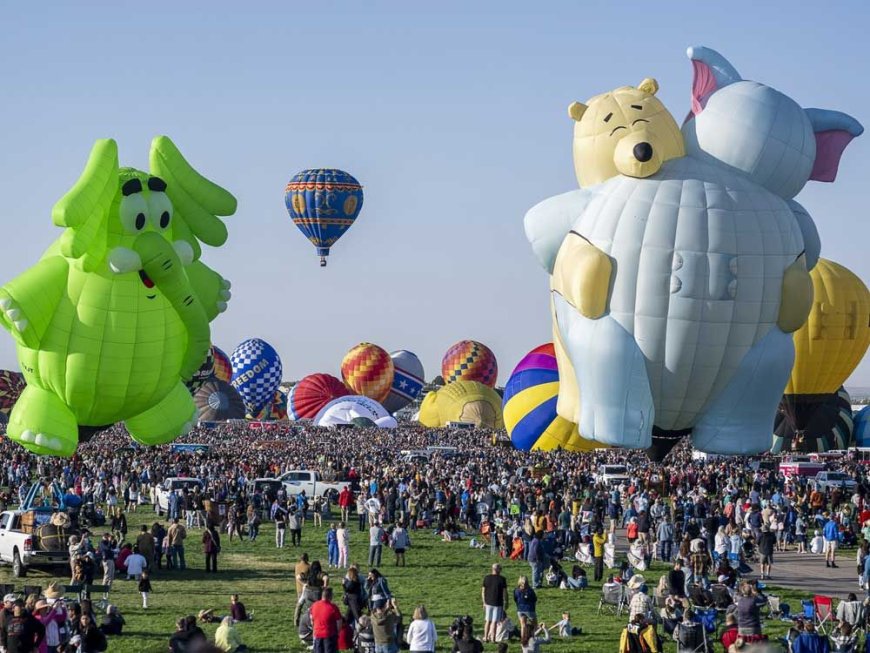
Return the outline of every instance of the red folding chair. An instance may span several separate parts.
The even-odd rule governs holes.
[[[822,633],[827,635],[827,629],[834,621],[833,598],[821,595],[814,595],[813,602],[814,607],[816,628]]]

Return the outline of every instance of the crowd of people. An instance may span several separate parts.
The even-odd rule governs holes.
[[[263,521],[275,524],[275,546],[301,548],[296,571],[297,600],[294,618],[299,638],[319,650],[394,651],[403,640],[414,651],[432,651],[437,635],[423,605],[415,606],[409,625],[383,573],[385,561],[405,566],[417,529],[434,530],[446,540],[464,539],[503,558],[527,562],[530,571],[512,592],[485,578],[482,588],[483,627],[475,632],[473,617],[457,621],[450,634],[458,651],[478,650],[481,641],[502,644],[517,635],[524,651],[536,651],[554,629],[567,638],[579,632],[568,616],[549,626],[537,621],[536,590],[546,586],[576,589],[596,584],[624,585],[630,623],[623,636],[624,651],[649,639],[648,628],[678,637],[695,621],[698,610],[726,597],[742,643],[751,643],[756,634],[751,606],[765,603],[764,586],[743,581],[748,566],[758,567],[761,580],[777,579],[774,556],[792,547],[836,567],[836,548],[870,540],[869,484],[864,466],[846,457],[837,466],[858,482],[855,493],[819,489],[804,477],[785,478],[772,466],[737,458],[696,462],[687,447],[677,447],[663,463],[651,463],[643,452],[604,450],[590,453],[524,452],[492,445],[491,433],[465,430],[430,430],[413,424],[389,431],[360,428],[327,431],[294,424],[258,429],[230,425],[192,431],[184,442],[205,446],[195,450],[135,447],[121,426],[110,429],[81,445],[73,460],[32,456],[8,440],[0,441],[0,484],[9,488],[0,498],[2,504],[17,503],[34,483],[56,483],[78,499],[74,515],[84,529],[69,542],[71,583],[110,585],[119,577],[134,579],[147,610],[153,570],[185,570],[185,548],[192,537],[202,546],[207,571],[219,574],[221,549],[239,538],[256,539]],[[349,487],[328,497],[291,496],[279,485],[259,485],[253,481],[299,469],[317,469],[326,481],[347,480]],[[88,599],[64,606],[60,643],[76,641],[77,651],[103,650],[99,641],[82,645],[83,633],[104,632]],[[150,509],[165,478],[197,477],[203,486],[172,494],[165,514],[130,536],[125,519],[131,511]],[[24,632],[41,633],[42,614],[61,614],[49,597],[14,597],[0,619],[0,632],[20,616],[28,625]],[[171,651],[190,651],[192,641],[205,642],[198,615],[179,618]],[[245,651],[233,614],[221,619],[215,644],[223,651]],[[369,537],[368,571],[349,564],[348,543],[353,529]],[[340,516],[313,545],[303,534],[306,522],[334,512]],[[627,477],[618,483],[599,483],[599,466],[616,462],[626,465]],[[674,567],[652,591],[642,577],[654,559]],[[870,546],[862,543],[856,560],[865,590],[870,576]],[[308,555],[313,546],[323,546],[327,569]],[[510,599],[517,605],[517,624],[506,617]],[[393,560],[382,558],[385,545],[393,551]],[[442,449],[431,455],[419,452],[436,445]],[[340,589],[344,611],[336,606]]]

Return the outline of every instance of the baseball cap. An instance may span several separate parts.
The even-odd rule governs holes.
[[[17,595],[11,593],[4,596],[3,601],[4,603],[9,602],[13,602],[18,598]]]

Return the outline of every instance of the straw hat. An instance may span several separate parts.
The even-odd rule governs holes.
[[[56,599],[61,597],[64,593],[63,589],[60,584],[56,582],[53,582],[48,585],[47,589],[42,594],[48,599]]]

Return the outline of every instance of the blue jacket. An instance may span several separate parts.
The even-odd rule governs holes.
[[[829,653],[830,650],[828,638],[821,636],[817,633],[802,633],[793,641],[792,648],[793,653]]]
[[[836,523],[831,518],[825,523],[824,530],[824,539],[830,541],[837,541],[839,538],[839,531]]]
[[[524,591],[518,588],[514,589],[514,599],[516,606],[517,612],[535,612],[536,608],[537,597],[535,592],[531,587],[527,587]]]

